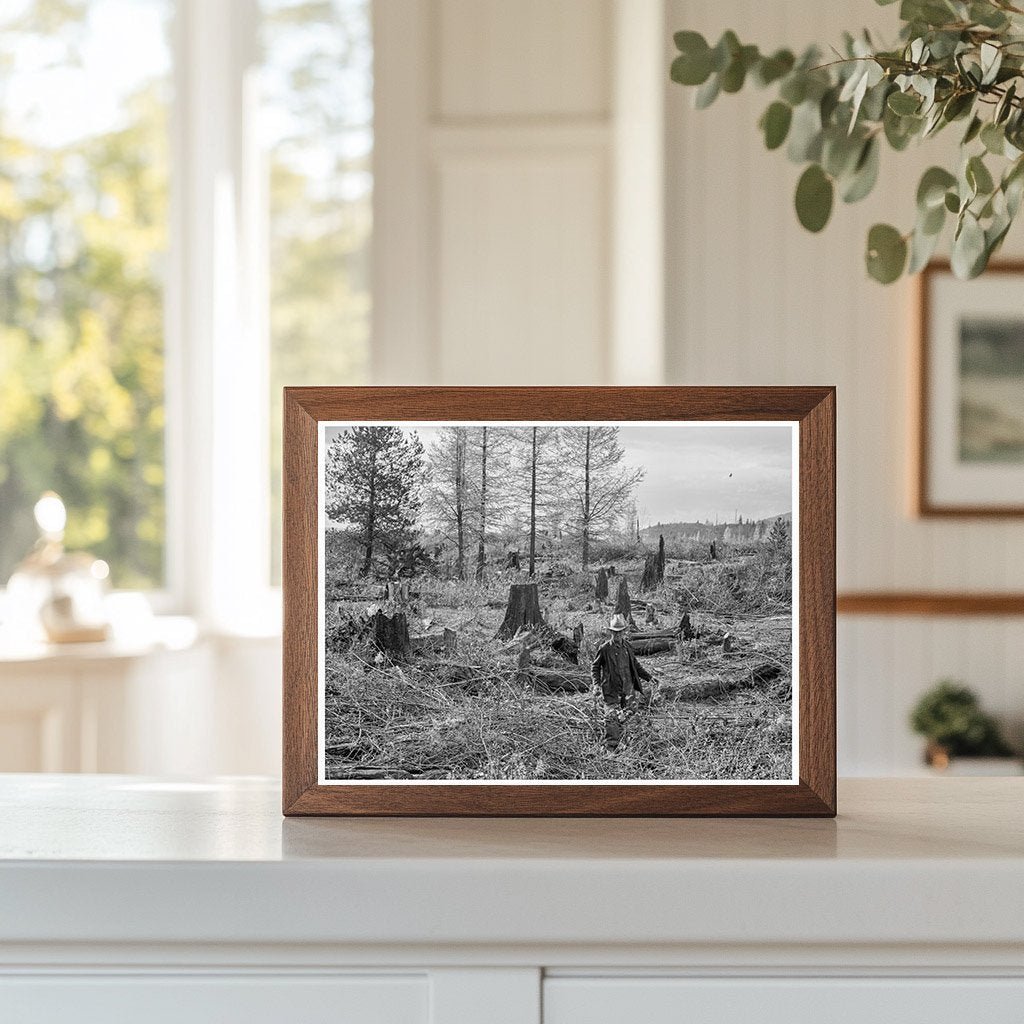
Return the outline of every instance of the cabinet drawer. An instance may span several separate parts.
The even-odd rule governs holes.
[[[618,1024],[630,1020],[651,1024],[679,1024],[684,1021],[698,1021],[702,1024],[732,1024],[743,1020],[767,1024],[862,1024],[866,1021],[898,1021],[902,1024],[962,1024],[966,1021],[983,1021],[987,1024],[1020,1024],[1024,1019],[1024,979],[968,979],[830,978],[764,979],[620,977],[610,978],[550,977],[544,984],[544,1024]]]
[[[382,1024],[427,1024],[429,1012],[429,993],[426,975],[256,976],[240,975],[173,975],[9,976],[0,978],[0,1020],[26,1024],[52,1024],[57,1020],[78,1024],[104,1024],[135,1019],[151,1024]]]

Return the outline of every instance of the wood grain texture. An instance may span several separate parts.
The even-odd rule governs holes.
[[[286,388],[284,406],[284,786],[283,807],[285,815],[476,816],[835,816],[835,392],[829,387],[641,388],[535,388],[367,387],[363,388]],[[415,420],[518,420],[705,421],[722,420],[796,420],[800,424],[799,707],[799,785],[699,785],[686,784],[542,785],[394,784],[318,785],[317,653],[318,649],[317,425],[320,421]]]
[[[317,423],[304,408],[299,398],[289,389],[285,389],[283,408],[283,555],[282,576],[283,598],[283,805],[286,812],[306,792],[317,783],[317,650],[318,646]]]
[[[936,616],[959,617],[986,616],[1024,616],[1024,593],[863,592],[840,593],[837,598],[837,610],[840,615],[911,616]]]
[[[967,503],[952,505],[936,503],[931,499],[929,481],[929,420],[931,413],[929,389],[930,359],[930,340],[932,313],[931,289],[936,275],[951,272],[949,261],[937,260],[929,264],[917,278],[917,320],[916,357],[913,368],[916,390],[915,438],[911,448],[917,460],[910,477],[914,482],[913,507],[921,518],[979,518],[1002,519],[1024,516],[1024,504],[1008,506],[974,505]],[[985,275],[1024,275],[1024,260],[1004,260],[988,264]]]

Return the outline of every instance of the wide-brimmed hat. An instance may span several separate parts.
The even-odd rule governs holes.
[[[627,627],[627,622],[624,616],[620,614],[614,614],[610,622],[608,628],[612,631],[619,632],[625,630]]]

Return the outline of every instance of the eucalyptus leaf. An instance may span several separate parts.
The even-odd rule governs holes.
[[[1007,26],[1008,20],[1005,14],[987,2],[971,3],[968,14],[971,21],[990,29],[1001,30]]]
[[[721,73],[721,87],[723,92],[730,93],[738,92],[743,87],[748,70],[760,59],[756,47],[747,47],[743,46],[735,53],[732,61]]]
[[[869,230],[867,242],[866,264],[869,275],[879,283],[888,284],[898,279],[903,272],[907,259],[907,246],[906,241],[897,229],[887,224],[876,224]]]
[[[957,182],[956,177],[944,168],[934,166],[927,169],[920,180],[916,196],[918,208],[925,212],[933,208],[944,204],[946,192]]]
[[[706,52],[700,58],[688,55],[680,55],[673,60],[670,69],[670,76],[673,81],[685,85],[699,85],[704,83],[711,73],[710,53]]]
[[[777,51],[770,56],[762,58],[753,70],[753,77],[759,86],[765,87],[789,74],[795,64],[795,57],[791,51],[783,49]]]
[[[711,105],[720,93],[720,78],[718,74],[712,74],[706,82],[695,92],[694,104],[697,109],[705,109]]]
[[[741,46],[739,39],[732,30],[726,30],[720,38],[713,50],[711,56],[712,70],[720,74],[726,70],[740,50]]]
[[[791,161],[796,163],[817,160],[822,153],[822,126],[818,104],[811,101],[805,101],[794,110],[788,137],[787,156]]]
[[[907,268],[908,273],[915,274],[922,270],[932,258],[940,237],[940,232],[926,233],[918,227],[912,234],[910,247],[909,262]]]
[[[979,52],[982,75],[981,85],[986,86],[995,82],[1002,62],[1002,49],[989,41],[981,43]]]
[[[774,101],[766,110],[762,116],[760,124],[764,133],[765,145],[768,150],[778,149],[784,142],[789,131],[793,112],[790,106],[780,101]]]
[[[877,137],[872,137],[864,143],[860,157],[855,167],[853,174],[845,184],[842,193],[842,198],[845,203],[855,203],[866,197],[873,189],[877,181],[880,164],[880,148]]]
[[[1001,124],[1007,120],[1013,110],[1013,104],[1016,94],[1016,82],[1011,82],[1005,90],[997,105],[994,117],[995,123]]]
[[[974,268],[984,264],[986,249],[985,233],[977,219],[970,212],[965,212],[953,243],[951,258],[951,266],[954,273],[958,278],[965,280],[976,276],[979,271]]]
[[[951,122],[967,115],[972,109],[975,102],[975,97],[973,93],[961,93],[950,96],[943,106],[943,117],[946,122]]]
[[[981,127],[980,138],[982,143],[988,152],[994,155],[1003,155],[1006,141],[1004,131],[1000,125],[990,122]]]
[[[787,76],[781,84],[779,95],[782,100],[795,107],[803,103],[807,96],[807,78],[802,72],[794,72]]]
[[[968,161],[966,169],[966,178],[976,194],[988,195],[993,191],[994,185],[991,175],[980,156],[973,156]]]
[[[924,210],[919,210],[917,228],[923,233],[930,236],[940,234],[944,225],[947,211],[945,203]]]
[[[823,142],[821,157],[821,164],[827,174],[834,178],[842,177],[852,170],[860,157],[864,146],[864,136],[856,137],[845,134],[837,127],[832,127],[822,133]]]
[[[1018,214],[1021,204],[1021,200],[1024,195],[1024,158],[1018,158],[1004,175],[1001,186],[1006,199],[1008,216],[1012,219]]]
[[[982,120],[975,115],[970,122],[961,142],[961,146],[966,146],[978,136],[983,126]]]
[[[920,98],[913,94],[905,92],[895,91],[888,96],[888,107],[895,115],[911,115],[917,112],[920,106]]]
[[[833,202],[834,190],[832,182],[819,165],[813,163],[805,169],[798,182],[795,197],[795,205],[798,218],[804,228],[812,232],[818,232],[824,228],[830,218]]]

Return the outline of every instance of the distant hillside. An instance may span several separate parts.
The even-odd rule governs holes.
[[[641,529],[640,534],[643,541],[649,543],[656,543],[659,535],[663,535],[668,543],[690,541],[703,541],[708,542],[713,539],[729,542],[752,542],[764,539],[769,533],[774,523],[779,519],[791,524],[792,512],[787,512],[755,521],[746,521],[732,523],[682,522],[658,523]]]

